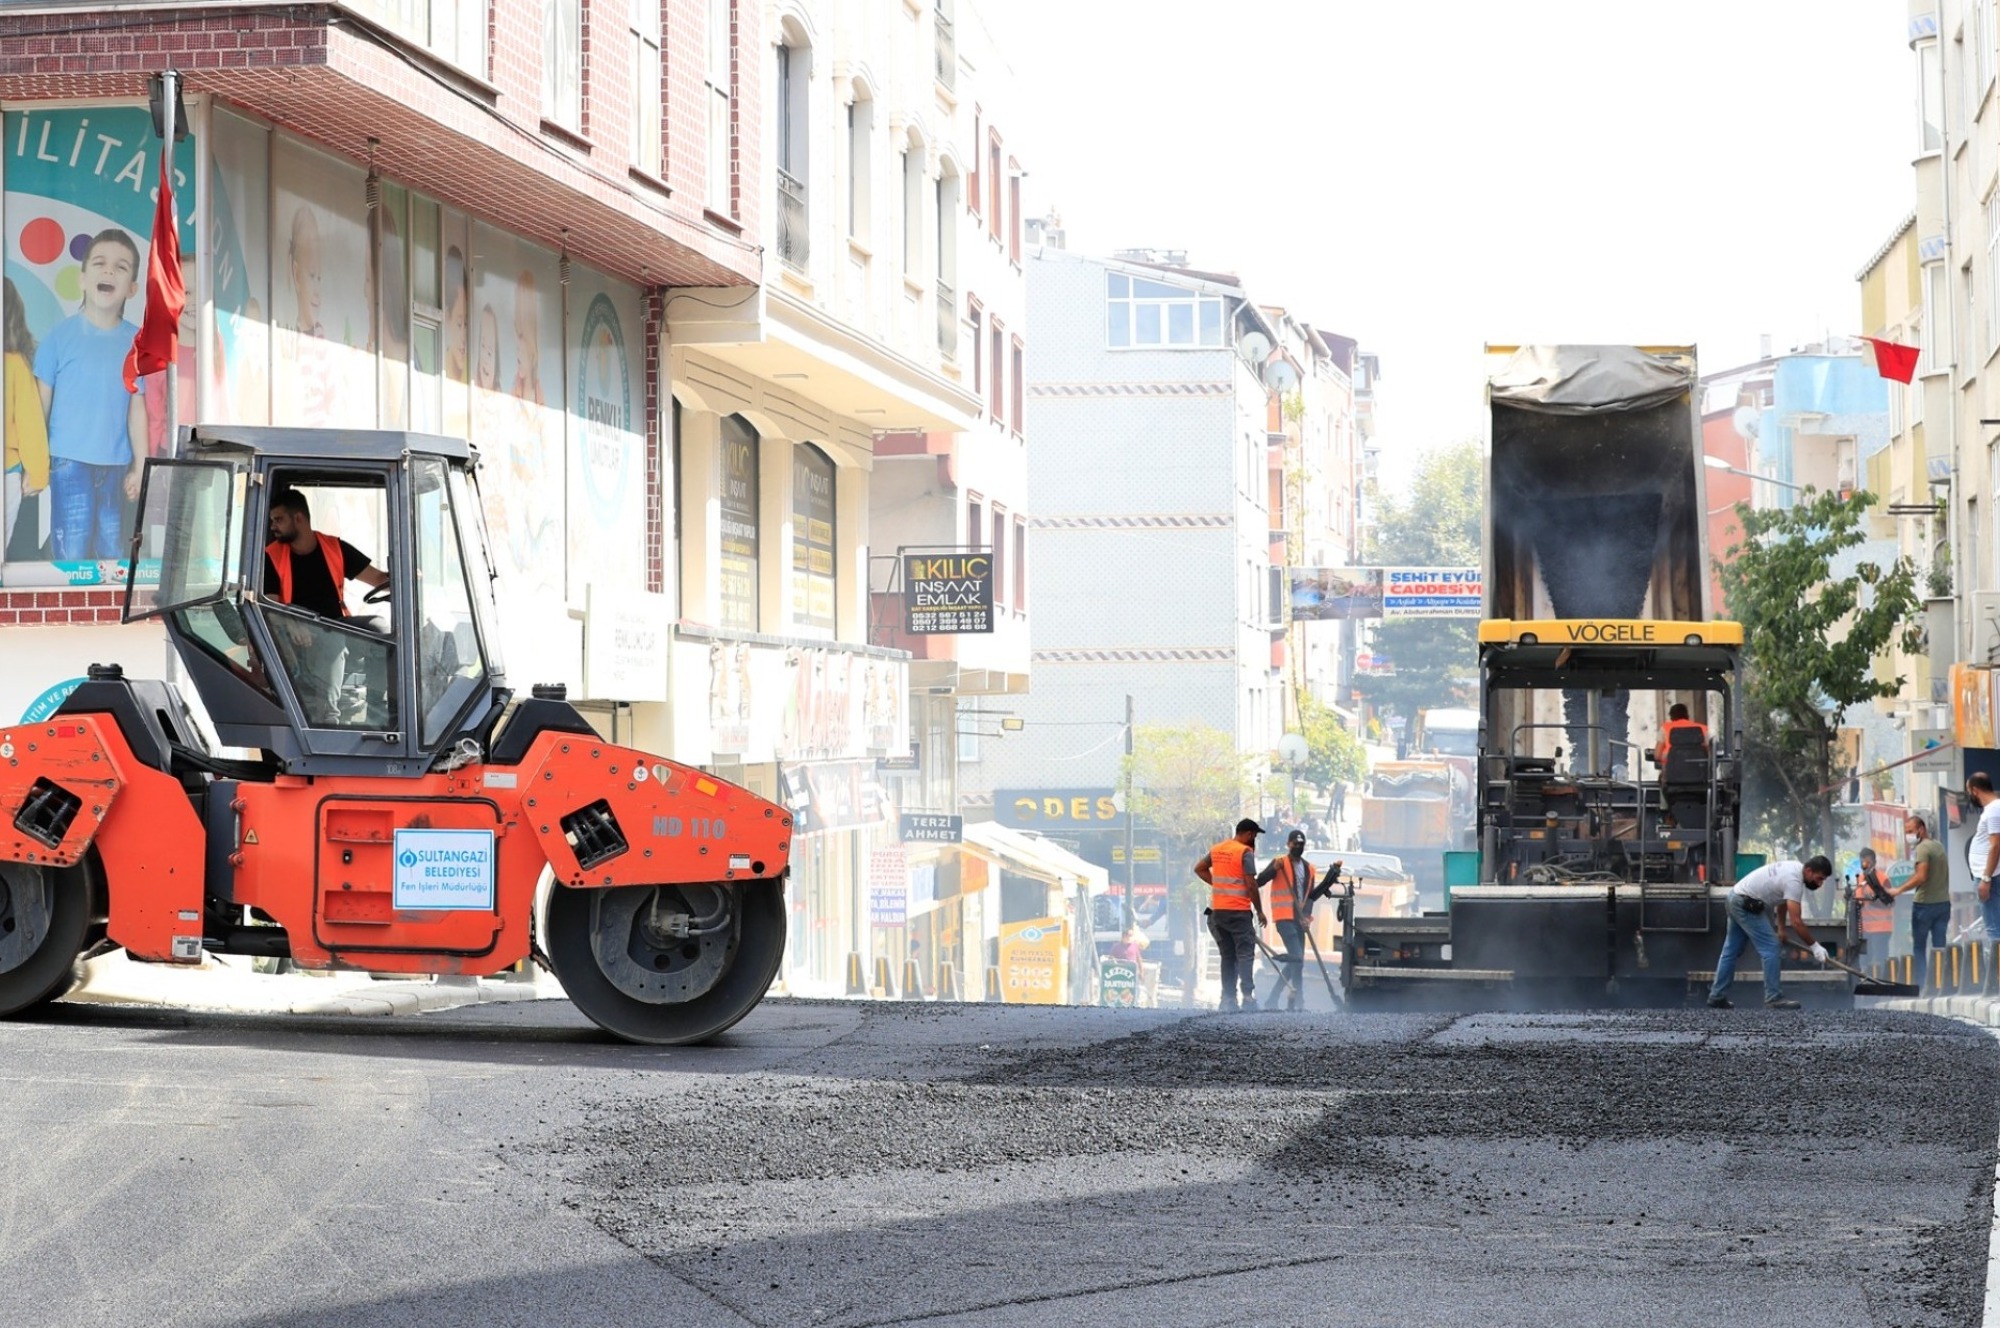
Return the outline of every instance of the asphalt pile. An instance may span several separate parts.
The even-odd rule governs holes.
[[[753,1323],[1095,1322],[1865,1324],[1910,1328],[1978,1323],[1983,1293],[2000,1104],[1992,1090],[2000,1047],[1982,1032],[1928,1017],[1867,1012],[1172,1017],[1162,1013],[867,1004],[837,1039],[741,1072],[635,1076],[612,1093],[595,1081],[508,1155],[601,1228]]]

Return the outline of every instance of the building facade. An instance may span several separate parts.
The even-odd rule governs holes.
[[[160,153],[145,104],[147,74],[181,70],[191,132],[174,150],[190,301],[182,329],[181,421],[410,429],[465,437],[482,451],[481,490],[498,555],[506,669],[514,686],[557,681],[606,734],[718,772],[791,805],[798,816],[787,983],[802,992],[840,990],[852,959],[905,940],[906,915],[873,906],[879,851],[897,844],[896,794],[876,766],[912,746],[908,654],[873,630],[870,580],[878,438],[1002,435],[1018,452],[1020,411],[975,368],[960,251],[976,230],[1005,265],[1018,216],[1018,165],[972,85],[1005,69],[996,51],[959,49],[970,6],[865,0],[756,4],[740,0],[399,0],[294,6],[121,4],[112,18],[52,4],[12,4],[0,18],[0,221],[5,221],[8,327],[45,341],[84,298],[82,266],[106,230],[123,231],[142,275]],[[117,625],[121,549],[80,548],[60,523],[62,439],[10,433],[0,581],[0,714],[44,709],[91,660],[120,659],[140,675],[164,668],[158,634]],[[982,253],[966,262],[1009,317],[994,381],[1019,382],[1020,301]],[[1026,507],[995,440],[969,449],[1012,518]],[[141,452],[169,445],[157,383],[127,399],[146,410]],[[377,513],[334,509],[318,523],[368,548]],[[986,662],[1013,689],[1026,672],[1023,634]],[[34,369],[34,350],[9,333],[9,375]],[[143,291],[121,313],[138,322]]]

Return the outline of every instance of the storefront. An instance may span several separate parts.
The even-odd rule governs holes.
[[[512,683],[559,681],[610,717],[621,702],[660,705],[666,696],[664,641],[649,649],[629,629],[654,614],[670,618],[648,532],[648,359],[658,347],[644,292],[309,145],[248,115],[196,98],[174,161],[189,303],[182,330],[181,421],[417,430],[466,438],[482,450],[481,488],[501,576],[501,651]],[[140,321],[159,147],[143,105],[36,105],[4,112],[4,201],[8,400],[33,403],[37,380],[53,389],[50,409],[6,412],[7,500],[0,517],[0,590],[116,587],[132,503],[96,473],[115,464],[103,425],[122,416],[138,457],[168,448],[164,384],[157,375],[129,393],[116,373],[74,349],[83,333]],[[132,650],[106,651],[90,630],[15,615],[14,623],[53,627],[42,650],[58,673],[116,653],[150,673],[158,667]],[[373,554],[383,547],[373,512],[315,511],[314,523]],[[55,676],[0,681],[0,714],[18,714]],[[77,487],[84,483],[123,507],[101,520]],[[616,658],[586,669],[585,638]],[[591,633],[593,612],[619,625]]]

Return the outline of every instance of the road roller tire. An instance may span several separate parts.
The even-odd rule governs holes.
[[[12,862],[0,862],[0,1017],[12,1016],[61,997],[74,986],[77,965],[91,922],[90,892],[83,872]]]
[[[763,997],[779,970],[787,940],[782,881],[761,879],[739,885],[574,889],[558,885],[548,899],[545,943],[553,971],[578,1009],[606,1031],[629,1042],[658,1045],[695,1044],[715,1037],[744,1017]],[[645,921],[657,889],[665,903],[685,913],[728,895],[732,920],[730,932],[706,946],[650,935]],[[697,993],[683,998],[671,988],[686,975],[675,964],[721,964],[720,972]]]

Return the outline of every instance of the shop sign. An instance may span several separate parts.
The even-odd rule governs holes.
[[[1943,729],[1919,729],[1910,731],[1910,739],[1915,760],[1911,764],[1912,771],[1918,773],[1951,774],[1953,767],[1952,754],[1954,750],[1950,733]]]
[[[586,698],[638,702],[667,702],[670,698],[668,688],[668,599],[663,595],[591,584],[588,589],[584,636],[584,693]]]
[[[906,812],[900,816],[900,839],[906,843],[955,844],[963,841],[963,819],[960,815],[919,812]]]
[[[905,851],[900,845],[875,848],[870,855],[869,891],[871,923],[877,926],[900,926],[906,923],[910,904]]]
[[[1067,985],[1068,933],[1065,918],[1046,917],[1004,925],[997,943],[1003,1001],[1016,1004],[1062,1004]]]
[[[1057,788],[1041,789],[997,790],[994,796],[994,816],[997,823],[1011,828],[1044,829],[1051,827],[1102,828],[1122,823],[1123,818],[1115,803],[1115,791],[1110,788]]]
[[[1992,682],[1996,671],[1965,664],[1952,664],[1950,672],[1953,701],[1954,740],[1962,748],[1990,749],[1996,746]]]
[[[1293,621],[1428,617],[1481,618],[1483,611],[1483,575],[1479,568],[1388,567],[1320,568],[1294,567],[1287,570],[1290,614]]]
[[[1136,1007],[1139,982],[1138,965],[1130,961],[1107,958],[1100,960],[1100,1003],[1108,1007],[1129,1009]]]
[[[992,556],[985,553],[920,553],[903,555],[902,572],[906,635],[953,634],[985,634],[993,632],[994,588]]]
[[[1901,805],[1872,802],[1865,805],[1869,843],[1880,861],[1886,863],[1904,856],[1903,825],[1909,811]]]

